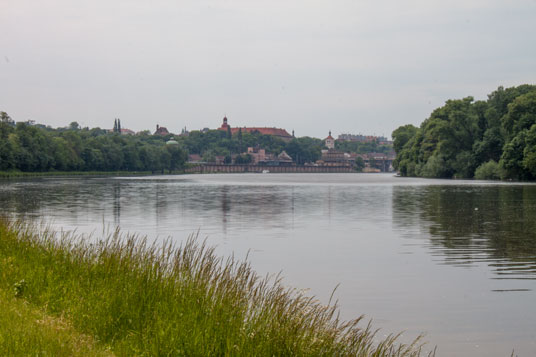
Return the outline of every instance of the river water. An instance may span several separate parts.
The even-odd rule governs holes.
[[[153,241],[168,238],[181,241],[196,232],[211,245],[216,245],[218,254],[248,257],[256,271],[262,274],[281,272],[285,285],[310,289],[310,293],[326,303],[335,287],[343,318],[350,319],[364,314],[382,334],[405,331],[400,340],[408,341],[423,332],[430,348],[438,345],[437,356],[510,356],[513,349],[518,356],[536,356],[536,185],[486,182],[397,178],[389,174],[222,174],[115,178],[43,178],[0,182],[0,214],[22,219],[43,220],[59,229],[95,234],[118,226],[123,231],[146,235]]]

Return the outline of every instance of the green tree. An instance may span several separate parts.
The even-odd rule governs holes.
[[[247,164],[251,163],[252,159],[251,155],[247,154],[241,154],[243,155],[238,155],[235,159],[235,163],[238,164]]]
[[[393,146],[394,150],[398,153],[402,151],[402,149],[407,143],[417,132],[418,128],[410,124],[398,127],[392,134],[393,142]]]
[[[481,180],[499,180],[503,176],[501,166],[495,161],[491,160],[483,164],[478,167],[475,172],[475,178]]]
[[[358,156],[357,158],[356,156],[354,168],[357,172],[362,172],[365,167],[365,162],[362,157]]]
[[[536,89],[517,97],[508,105],[508,110],[501,120],[503,128],[508,138],[503,150],[500,163],[505,170],[505,177],[512,179],[527,180],[533,180],[536,176],[535,166],[536,156],[536,131],[535,127],[536,121]]]
[[[322,140],[314,138],[306,137],[300,138],[295,138],[286,144],[284,148],[288,155],[292,157],[295,162],[299,165],[302,165],[306,163],[311,163],[317,161],[321,156],[321,151],[324,145]]]
[[[11,118],[6,112],[2,111],[0,111],[0,123],[11,125],[14,125],[14,121]]]
[[[69,130],[75,130],[73,131],[79,130],[81,129],[79,124],[75,121],[74,121],[69,124]]]
[[[169,154],[169,164],[168,168],[171,172],[172,171],[185,168],[184,167],[184,165],[187,159],[187,154],[177,145],[167,145],[166,148]]]

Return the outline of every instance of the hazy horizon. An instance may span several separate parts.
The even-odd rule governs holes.
[[[140,1],[109,1],[75,2],[56,0],[45,2],[4,0],[0,6],[0,108],[17,121],[31,120],[55,127],[63,127],[74,121],[89,127],[113,128],[114,118],[120,118],[123,128],[154,131],[157,123],[178,134],[184,126],[189,130],[219,127],[225,114],[232,126],[279,127],[300,136],[326,137],[330,129],[335,136],[345,133],[387,136],[401,124],[419,124],[447,100],[469,96],[482,99],[497,88],[536,83],[536,50],[531,37],[536,31],[536,1],[408,1],[277,1],[264,2],[234,1],[161,1],[151,4]]]

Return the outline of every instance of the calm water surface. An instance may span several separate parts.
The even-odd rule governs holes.
[[[340,284],[336,292],[344,319],[349,319],[365,313],[384,334],[405,330],[403,339],[408,340],[423,332],[431,345],[438,345],[438,356],[509,356],[513,349],[520,356],[536,356],[536,184],[496,184],[474,181],[452,181],[396,178],[388,174],[231,174],[120,178],[49,178],[0,182],[0,213],[18,218],[44,220],[56,227],[81,233],[102,232],[103,228],[119,226],[123,231],[140,233],[154,239],[183,240],[196,231],[212,245],[218,245],[218,254],[244,257],[248,253],[253,266],[261,274],[282,272],[286,285],[310,289],[310,293],[326,302],[336,285]]]

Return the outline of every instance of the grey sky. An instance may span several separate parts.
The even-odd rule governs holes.
[[[115,117],[120,117],[123,126],[135,130],[154,129],[157,123],[176,133],[186,126],[189,130],[219,126],[225,113],[233,126],[272,126],[295,130],[297,136],[325,137],[330,128],[336,136],[341,133],[389,135],[398,126],[409,123],[417,125],[446,100],[471,95],[480,100],[500,85],[509,86],[536,82],[536,0],[397,1],[393,0],[363,1],[330,0],[212,1],[200,0],[152,1],[0,0],[0,109],[19,121],[30,119],[56,127],[76,121],[85,126],[111,128]]]

